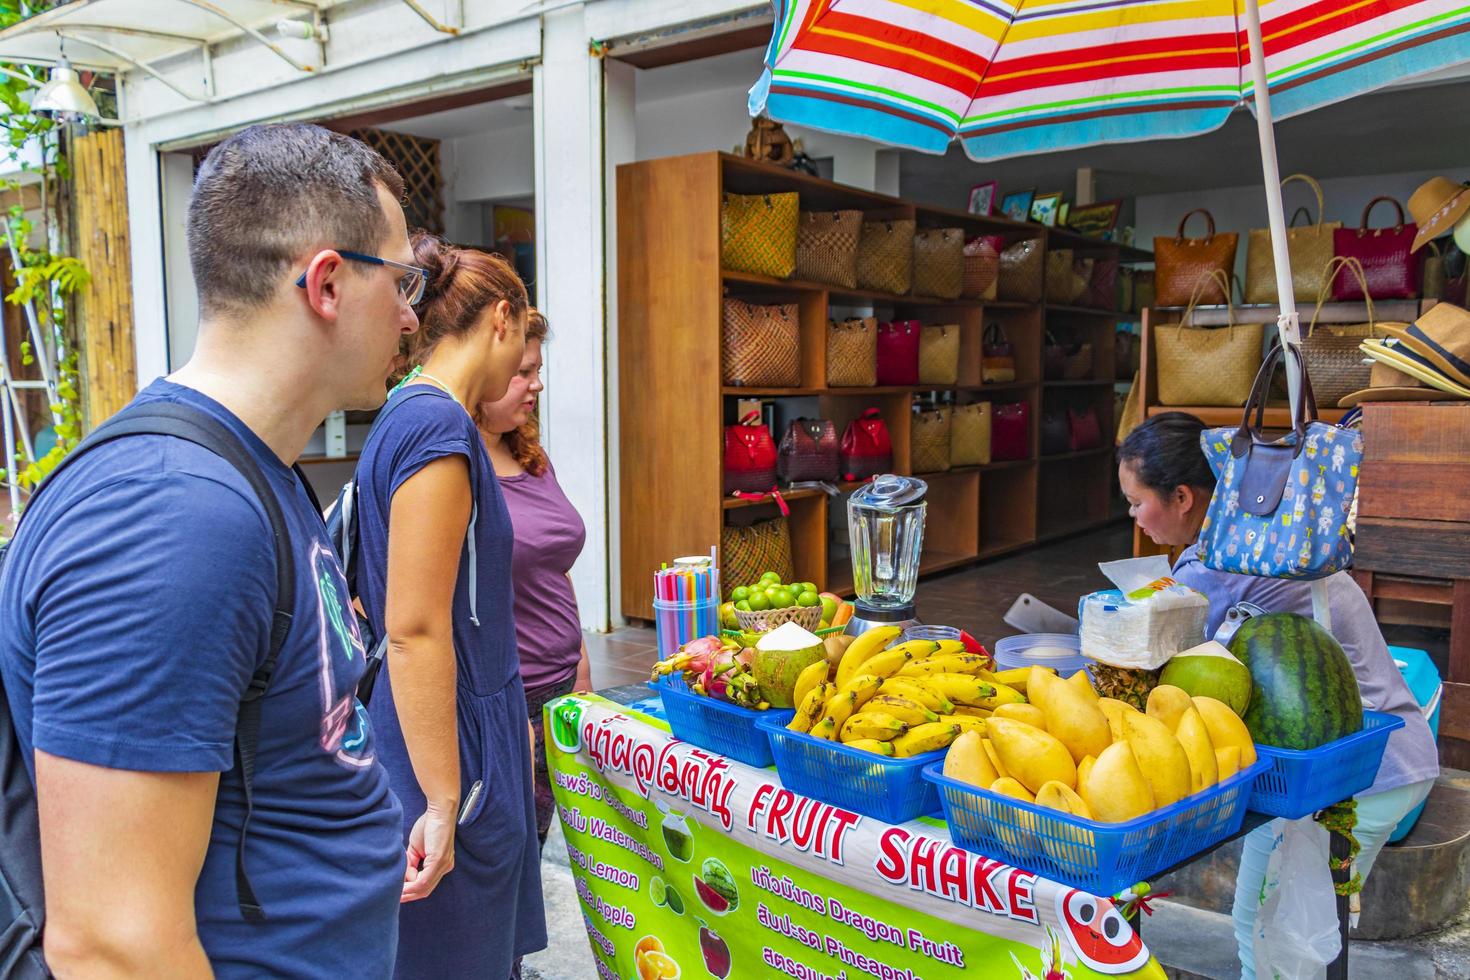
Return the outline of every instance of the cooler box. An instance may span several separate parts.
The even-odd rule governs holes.
[[[1439,729],[1442,682],[1437,669],[1426,651],[1420,649],[1390,646],[1389,651],[1425,716],[1432,733],[1437,740]],[[1422,802],[1417,808],[1405,816],[1389,839],[1390,843],[1397,842],[1407,836],[1418,819],[1424,807]]]

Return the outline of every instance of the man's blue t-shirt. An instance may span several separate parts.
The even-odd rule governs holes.
[[[27,761],[34,771],[31,749],[116,770],[221,773],[215,819],[195,895],[198,934],[218,976],[387,977],[393,970],[404,862],[401,809],[375,756],[366,711],[354,696],[365,658],[343,578],[319,517],[291,470],[231,412],[195,390],[158,380],[136,400],[181,402],[209,411],[240,437],[275,489],[289,528],[297,574],[295,617],[264,701],[245,863],[267,919],[244,922],[236,904],[235,851],[243,808],[242,785],[233,769],[233,740],[239,705],[252,674],[266,656],[275,597],[275,556],[268,519],[253,490],[228,462],[202,447],[172,437],[139,435],[103,444],[66,469],[27,512],[0,576],[0,670]]]

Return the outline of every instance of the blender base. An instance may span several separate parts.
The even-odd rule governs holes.
[[[858,636],[872,628],[880,626],[896,626],[903,628],[919,624],[916,614],[915,606],[911,603],[905,606],[891,609],[868,607],[860,601],[855,604],[855,613],[848,622],[844,631],[845,635]]]

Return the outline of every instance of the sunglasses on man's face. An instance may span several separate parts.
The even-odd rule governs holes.
[[[428,273],[424,268],[397,262],[376,256],[345,250],[336,250],[343,259],[387,267],[400,272],[397,282],[398,291],[410,306],[416,305],[422,298],[426,287]],[[305,288],[307,272],[303,272],[296,281],[296,287]]]

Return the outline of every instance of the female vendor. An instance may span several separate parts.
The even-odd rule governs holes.
[[[1245,600],[1270,611],[1312,616],[1311,582],[1232,574],[1209,569],[1199,560],[1195,546],[1217,481],[1201,448],[1202,421],[1186,413],[1172,412],[1149,418],[1129,434],[1119,450],[1119,479],[1135,522],[1158,545],[1173,547],[1188,545],[1173,566],[1174,579],[1204,594],[1211,603],[1206,636],[1212,636],[1231,606]],[[1384,843],[1402,819],[1425,799],[1438,773],[1437,747],[1417,704],[1394,663],[1365,594],[1346,571],[1328,578],[1332,631],[1353,666],[1362,697],[1372,708],[1401,717],[1406,725],[1391,735],[1377,778],[1369,791],[1357,797],[1357,823],[1354,833],[1361,846],[1356,866],[1365,879]],[[1268,823],[1246,836],[1236,889],[1233,916],[1244,980],[1255,980],[1252,940],[1255,918],[1273,839]]]

